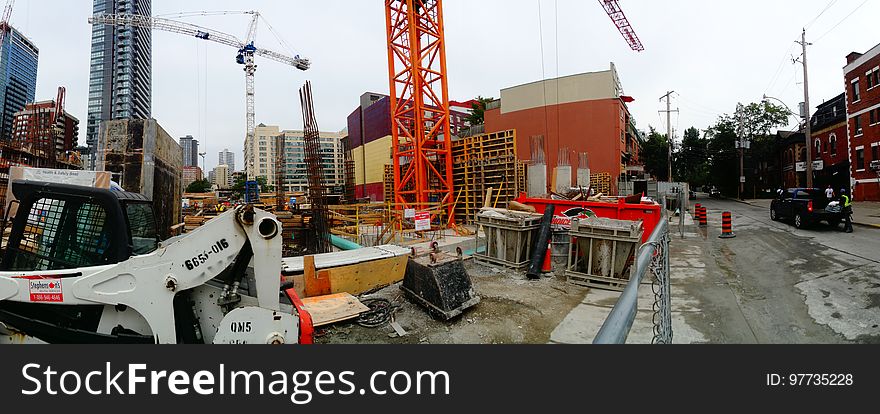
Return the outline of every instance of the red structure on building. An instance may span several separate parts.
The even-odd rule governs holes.
[[[880,201],[880,43],[865,54],[854,52],[847,56],[847,65],[844,70],[847,92],[846,98],[848,122],[849,160],[852,178],[854,185],[853,195],[856,201]]]
[[[3,161],[16,165],[27,165],[35,167],[56,168],[60,163],[63,168],[77,167],[81,168],[79,155],[73,152],[77,145],[79,128],[79,120],[66,112],[64,108],[64,102],[66,91],[64,87],[59,87],[57,99],[27,104],[24,109],[14,114],[12,137],[10,141],[4,145]]]
[[[488,134],[512,129],[517,131],[517,155],[520,160],[531,160],[531,137],[544,136],[544,151],[547,167],[547,178],[551,177],[553,169],[557,166],[560,149],[568,149],[573,154],[585,152],[589,154],[589,169],[594,173],[608,173],[612,178],[612,191],[616,194],[616,179],[626,173],[627,169],[641,165],[639,157],[640,137],[627,105],[633,99],[625,95],[613,64],[610,70],[576,75],[518,86],[502,90],[500,104],[491,104],[485,114],[485,127]],[[571,164],[576,164],[577,157],[572,157]],[[549,193],[552,180],[547,179]],[[587,166],[571,165],[575,169]]]
[[[407,208],[427,209],[431,203],[447,204],[449,213],[452,217],[454,196],[452,176],[451,132],[442,0],[385,0],[391,104],[394,189],[395,203]]]

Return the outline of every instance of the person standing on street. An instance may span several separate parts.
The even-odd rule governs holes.
[[[852,218],[852,200],[845,189],[842,189],[840,193],[840,198],[842,205],[842,212],[844,216],[844,220],[845,224],[844,228],[844,232],[849,233],[853,233]]]
[[[825,194],[828,201],[833,201],[833,200],[835,196],[834,190],[833,190],[831,185],[828,185],[827,189],[825,190]]]

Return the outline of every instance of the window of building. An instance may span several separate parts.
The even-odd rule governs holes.
[[[875,145],[872,146],[872,161],[876,161],[880,160],[880,146],[879,146],[875,144]]]
[[[869,125],[873,125],[877,122],[876,119],[876,110],[872,110],[870,111],[869,112]]]
[[[817,139],[815,142],[815,145],[816,157],[819,157],[822,152],[822,144],[821,140]]]
[[[870,90],[880,85],[880,67],[876,67],[870,71],[866,73],[867,83],[867,89]]]
[[[864,171],[865,169],[865,154],[864,147],[860,147],[856,149],[856,167],[857,171]]]
[[[837,154],[837,149],[836,145],[837,143],[837,139],[836,134],[832,133],[829,138],[830,152],[832,156],[836,156]]]
[[[854,121],[855,125],[854,128],[855,132],[855,136],[859,136],[863,135],[863,129],[860,115],[858,115],[854,117]]]
[[[858,102],[861,100],[860,90],[859,85],[859,79],[856,79],[852,81],[852,85],[853,103]]]

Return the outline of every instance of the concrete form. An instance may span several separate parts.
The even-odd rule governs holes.
[[[181,215],[183,152],[179,144],[156,122],[156,120],[119,120],[108,121],[102,124],[97,153],[97,170],[114,173],[114,178],[126,191],[140,193],[152,200],[156,216],[160,238],[166,239],[171,236],[171,227],[181,222]]]

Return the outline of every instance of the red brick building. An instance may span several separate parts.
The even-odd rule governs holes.
[[[814,159],[814,186],[818,188],[824,188],[830,184],[837,191],[850,186],[850,171],[847,132],[846,97],[844,93],[818,106],[811,120],[811,125],[813,148],[812,154]]]
[[[847,104],[849,156],[854,186],[853,192],[855,201],[880,201],[880,43],[865,54],[854,52],[847,56],[847,65],[844,70],[847,92],[846,100]]]
[[[559,150],[566,147],[574,154],[585,152],[589,154],[589,167],[592,173],[607,173],[611,175],[613,192],[617,191],[616,180],[630,167],[639,165],[639,134],[626,104],[631,98],[624,96],[621,84],[613,63],[611,69],[606,71],[581,74],[518,86],[502,90],[500,104],[491,105],[485,114],[485,128],[487,133],[516,130],[518,159],[525,160],[531,159],[531,136],[544,136],[544,150],[547,166],[548,187],[552,185],[549,178],[557,165]],[[571,156],[572,169],[578,169],[577,156]]]

